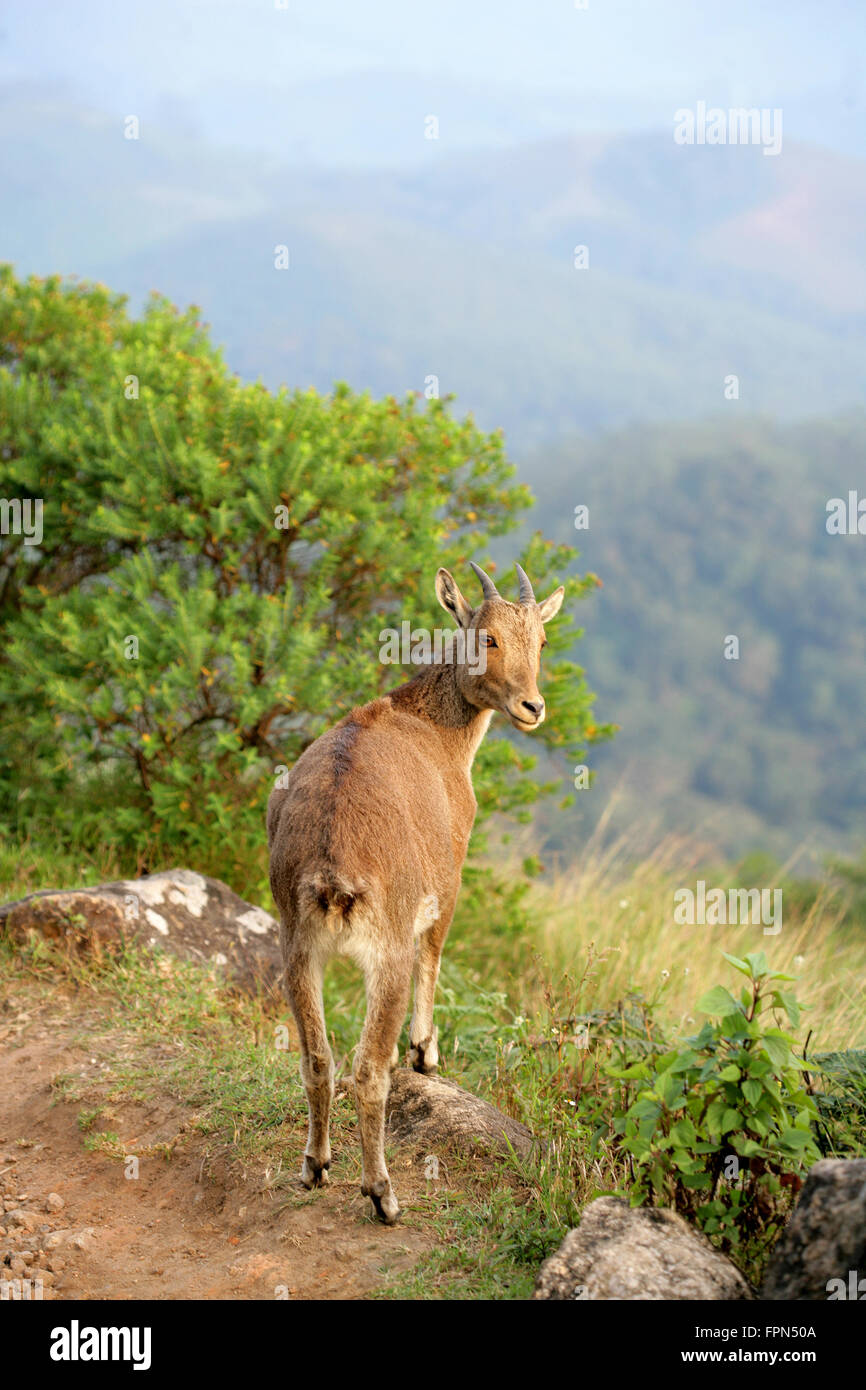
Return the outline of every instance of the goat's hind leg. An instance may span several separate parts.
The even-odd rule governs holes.
[[[362,1194],[371,1198],[376,1214],[385,1224],[395,1224],[401,1212],[385,1164],[384,1141],[386,1103],[389,1089],[392,1055],[401,1031],[408,1004],[411,969],[411,955],[407,953],[405,960],[389,958],[387,971],[378,963],[366,969],[367,1016],[354,1063],[354,1084],[362,1151]]]
[[[287,962],[285,974],[286,988],[298,1030],[301,1056],[300,1069],[307,1096],[309,1119],[308,1136],[300,1179],[308,1189],[327,1184],[331,1157],[329,1134],[329,1120],[334,1091],[334,1063],[327,1037],[322,997],[323,965],[306,951],[292,951]]]

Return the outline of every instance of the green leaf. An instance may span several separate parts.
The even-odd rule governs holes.
[[[692,1149],[697,1137],[697,1132],[693,1123],[688,1116],[682,1116],[671,1126],[670,1137],[676,1145]]]
[[[628,1117],[635,1120],[646,1118],[656,1119],[661,1112],[661,1106],[658,1101],[650,1099],[642,1099],[633,1104],[628,1112]]]
[[[769,1032],[764,1034],[761,1040],[766,1051],[774,1065],[778,1068],[786,1068],[792,1064],[790,1041],[785,1035],[777,1032]]]
[[[727,953],[723,953],[723,958],[727,961],[736,969],[746,976],[751,977],[751,971],[747,962]]]
[[[763,950],[757,952],[747,953],[744,958],[744,962],[750,968],[752,979],[759,979],[768,974],[769,968],[766,956]]]
[[[700,997],[696,1006],[699,1011],[714,1016],[725,1016],[736,1013],[740,1014],[740,1007],[728,990],[721,986],[715,986]]]
[[[783,991],[774,991],[772,998],[774,1006],[783,1009],[786,1013],[793,1027],[798,1027],[800,1020],[800,1007],[796,998],[793,994]]]
[[[754,1079],[748,1079],[743,1082],[742,1087],[743,1093],[746,1099],[752,1108],[756,1108],[762,1098],[763,1088],[760,1080]]]
[[[798,1151],[802,1151],[809,1147],[814,1141],[809,1131],[795,1128],[784,1128],[780,1135],[780,1142],[790,1148]]]

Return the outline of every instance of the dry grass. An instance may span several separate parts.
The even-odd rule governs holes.
[[[593,1006],[607,1006],[634,990],[661,1001],[661,1011],[675,1029],[695,1022],[695,1003],[702,993],[731,974],[722,952],[738,955],[763,949],[772,969],[796,976],[795,992],[804,1006],[804,1030],[814,1033],[810,1050],[862,1046],[866,1037],[866,928],[852,916],[846,897],[832,883],[810,886],[791,884],[784,867],[775,881],[741,881],[731,867],[707,871],[699,845],[671,836],[637,864],[628,864],[628,845],[620,841],[601,850],[591,845],[575,869],[535,883],[526,899],[527,912],[536,926],[534,949],[546,964],[551,979],[564,974],[579,978],[592,955]],[[678,925],[674,920],[674,892],[682,888],[694,888],[699,876],[711,887],[783,887],[782,925],[778,934],[765,934],[762,925]],[[524,1001],[528,1010],[541,1002],[538,997]]]

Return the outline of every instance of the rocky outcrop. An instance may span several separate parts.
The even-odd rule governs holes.
[[[523,1124],[505,1115],[489,1103],[469,1093],[453,1081],[400,1068],[392,1072],[387,1108],[387,1133],[390,1140],[410,1144],[435,1158],[445,1150],[458,1148],[462,1152],[504,1156],[513,1151],[520,1158],[527,1158],[535,1145],[533,1135]],[[338,1083],[341,1088],[352,1092],[351,1076]]]
[[[46,890],[0,906],[0,929],[20,943],[34,933],[73,949],[96,952],[117,950],[124,942],[135,940],[160,947],[185,959],[218,966],[244,988],[275,987],[282,969],[277,923],[267,912],[246,902],[220,881],[186,869],[174,869],[136,879],[111,882],[91,888],[59,891]]]
[[[754,1297],[748,1284],[733,1264],[680,1216],[668,1209],[632,1208],[621,1198],[602,1196],[585,1208],[579,1227],[569,1232],[558,1251],[542,1264],[533,1298],[539,1300],[744,1300]]]
[[[810,1170],[797,1204],[773,1252],[762,1288],[762,1298],[770,1300],[837,1300],[866,1298],[866,1159],[831,1160],[818,1161]]]

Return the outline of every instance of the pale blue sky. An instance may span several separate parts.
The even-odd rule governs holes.
[[[494,107],[511,106],[508,140],[566,127],[635,129],[669,122],[674,108],[698,101],[784,107],[786,133],[856,153],[864,129],[865,0],[728,0],[591,0],[585,12],[568,0],[451,0],[414,5],[405,0],[289,0],[282,10],[270,0],[155,0],[132,6],[113,0],[6,1],[0,28],[0,82],[62,83],[70,100],[111,112],[134,112],[144,119],[185,124],[214,142],[276,146],[280,93],[300,95],[306,86],[352,74],[383,74],[382,110],[388,110],[388,84],[400,77],[418,77],[420,104],[464,88],[482,109],[488,90]],[[465,143],[492,141],[482,112],[477,127],[466,118]],[[370,162],[389,158],[382,134],[377,144],[371,137]],[[309,144],[310,157],[332,157],[333,136],[328,147]],[[348,161],[359,159],[357,143]]]

